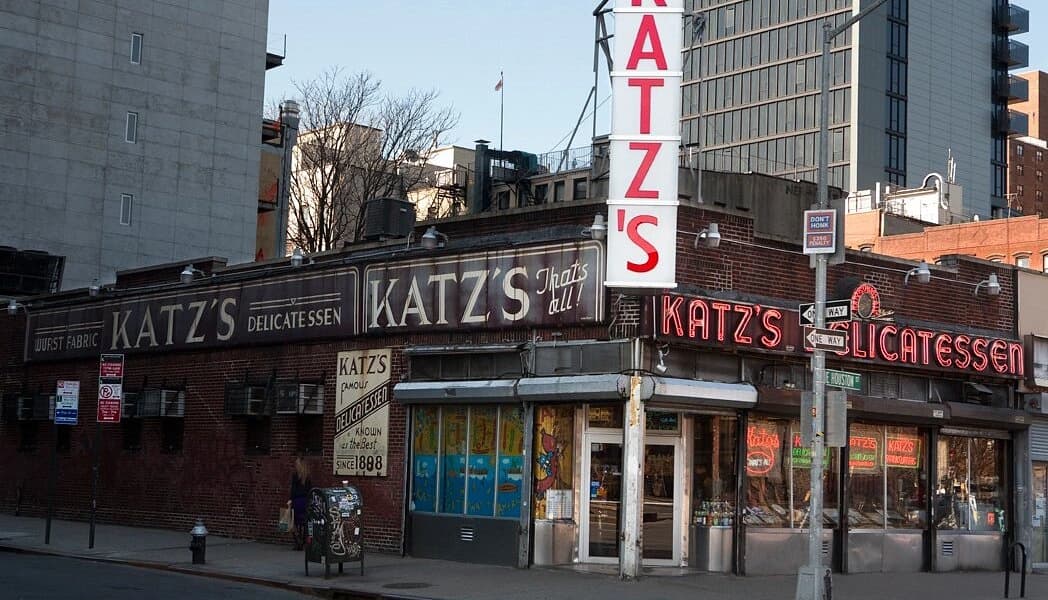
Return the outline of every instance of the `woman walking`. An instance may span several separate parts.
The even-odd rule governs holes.
[[[295,460],[291,481],[289,499],[286,504],[293,510],[293,525],[292,532],[295,550],[302,550],[305,542],[305,531],[307,500],[312,486],[310,478],[310,472],[308,464],[300,457]]]

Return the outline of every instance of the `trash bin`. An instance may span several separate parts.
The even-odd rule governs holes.
[[[343,573],[343,564],[347,562],[360,562],[360,575],[363,575],[363,503],[361,494],[354,486],[345,485],[337,488],[313,488],[308,499],[306,526],[305,557],[305,572],[308,577],[310,563],[323,563],[325,567],[325,578],[330,577],[330,566],[337,563],[339,573]]]

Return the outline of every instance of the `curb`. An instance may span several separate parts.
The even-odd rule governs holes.
[[[264,586],[332,600],[436,600],[419,596],[408,596],[324,586],[317,586],[259,577],[254,577],[213,570],[205,570],[169,564],[129,559],[122,559],[36,548],[28,548],[0,543],[0,552],[66,558],[134,567],[223,580]]]

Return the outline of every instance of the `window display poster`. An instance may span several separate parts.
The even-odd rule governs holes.
[[[456,514],[463,514],[465,506],[465,491],[467,466],[466,457],[467,411],[465,407],[448,407],[443,410],[443,430],[444,470],[442,499],[440,512]]]
[[[810,469],[812,465],[812,448],[803,444],[803,439],[800,432],[794,431],[791,435],[792,440],[791,449],[791,464],[793,469]],[[831,453],[826,451],[823,458],[824,462],[823,469],[828,469],[830,465]]]
[[[919,438],[912,436],[898,436],[888,435],[886,439],[886,445],[885,462],[888,467],[916,469],[920,467],[920,454],[921,446]]]
[[[436,508],[437,470],[439,411],[438,407],[417,407],[414,413],[413,440],[412,444],[413,452],[412,487],[411,510],[434,512]]]
[[[504,407],[500,409],[499,457],[497,486],[496,517],[520,517],[524,461],[523,450],[524,445],[523,424],[523,414],[520,407]]]
[[[388,464],[388,442],[391,369],[391,350],[387,348],[340,352],[337,357],[334,451],[334,475],[386,477]]]
[[[747,476],[756,477],[768,475],[780,463],[781,447],[781,437],[777,427],[771,423],[756,422],[748,427],[747,432],[746,467]]]
[[[879,465],[879,436],[873,435],[853,435],[849,436],[849,468],[852,473],[861,472],[877,472]]]
[[[494,510],[495,471],[493,462],[497,421],[497,408],[493,406],[473,407],[470,412],[470,442],[469,449],[467,489],[468,499],[467,514],[491,516]]]
[[[535,426],[535,440],[533,469],[535,482],[534,505],[534,515],[538,520],[547,518],[546,500],[548,491],[565,489],[571,491],[573,475],[574,408],[570,406],[547,406],[536,407]]]

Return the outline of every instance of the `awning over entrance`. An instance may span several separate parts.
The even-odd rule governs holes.
[[[405,382],[397,383],[394,387],[394,398],[402,404],[419,404],[434,403],[449,404],[472,403],[502,403],[519,402],[515,390],[517,379],[503,379],[501,380],[474,380]]]
[[[403,404],[447,403],[552,402],[606,402],[627,400],[630,392],[630,376],[621,374],[600,374],[495,380],[402,382],[394,385],[394,398]],[[722,408],[739,409],[753,407],[757,401],[757,391],[752,385],[745,383],[728,383],[686,379],[642,376],[640,398],[653,407],[692,410],[707,408]]]
[[[751,408],[757,404],[757,389],[748,383],[732,383],[674,378],[655,378],[654,393],[648,402],[649,406],[685,410],[694,410],[712,407],[738,409]]]

